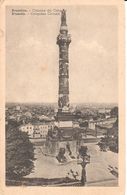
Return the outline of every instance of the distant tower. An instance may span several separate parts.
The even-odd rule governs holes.
[[[68,55],[69,45],[71,42],[71,38],[68,32],[66,21],[66,11],[63,9],[61,12],[61,21],[60,32],[57,38],[57,43],[59,47],[59,85],[58,108],[59,106],[58,111],[60,113],[65,112],[69,112],[69,60]]]

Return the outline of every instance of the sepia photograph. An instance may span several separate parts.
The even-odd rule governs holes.
[[[47,187],[119,187],[119,156],[120,152],[119,145],[119,137],[121,129],[119,123],[120,118],[119,110],[120,106],[119,95],[119,15],[118,5],[105,5],[101,4],[93,5],[86,4],[87,5],[47,5],[41,6],[29,5],[7,5],[5,8],[5,25],[6,29],[5,44],[6,49],[5,54],[6,58],[5,77],[5,183],[6,187],[34,186]]]
[[[118,11],[116,6],[91,6],[67,7],[63,8],[59,7],[17,7],[7,6],[6,9],[6,185],[11,186],[27,185],[56,186],[117,186],[119,177],[118,162],[119,147],[118,128],[119,115],[118,114],[118,47],[117,37],[118,31]],[[97,27],[101,25],[101,30]]]

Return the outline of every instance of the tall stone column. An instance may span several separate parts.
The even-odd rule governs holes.
[[[61,21],[60,32],[57,38],[57,43],[59,47],[59,93],[58,102],[59,112],[68,112],[69,110],[69,60],[68,55],[69,45],[71,41],[71,38],[68,32],[66,21],[66,12],[67,11],[63,10],[61,12]]]

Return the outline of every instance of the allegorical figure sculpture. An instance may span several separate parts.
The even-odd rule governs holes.
[[[66,21],[66,11],[63,9],[61,12],[61,25],[63,26],[67,26]]]

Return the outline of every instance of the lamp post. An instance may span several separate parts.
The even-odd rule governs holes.
[[[77,163],[80,164],[82,167],[81,184],[83,186],[85,186],[86,180],[87,182],[86,175],[86,169],[85,169],[87,164],[90,163],[90,155],[87,154],[87,150],[88,150],[87,146],[81,146],[79,150],[79,155],[82,159],[83,160]]]

